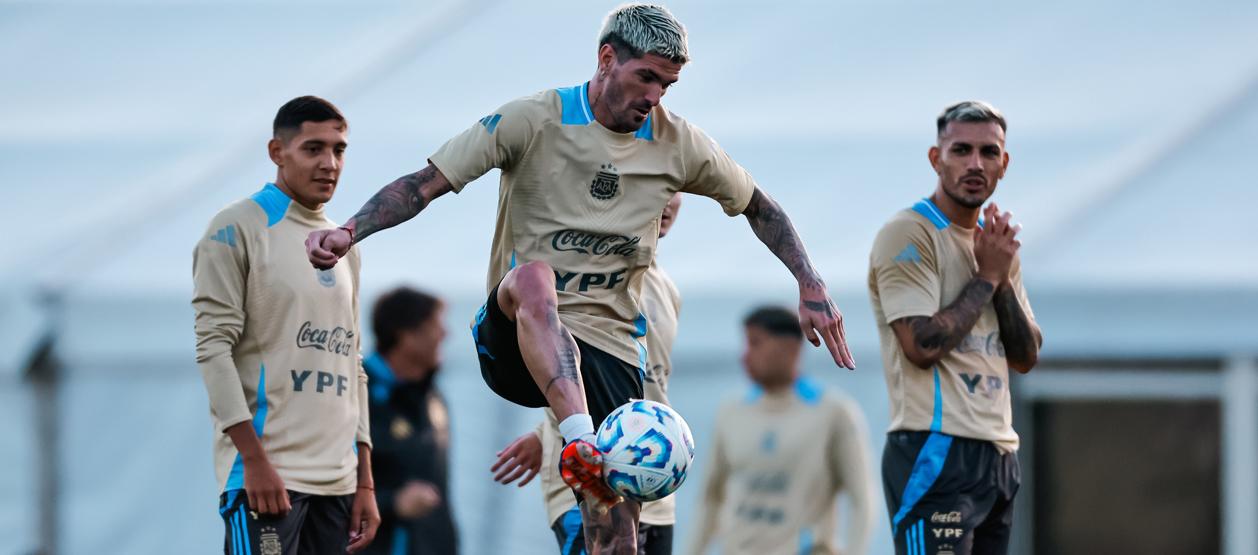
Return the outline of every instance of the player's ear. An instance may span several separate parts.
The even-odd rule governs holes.
[[[936,174],[941,174],[941,151],[938,145],[934,145],[929,148],[928,153],[928,158],[930,163]]]
[[[268,148],[268,154],[271,160],[278,166],[282,166],[282,158],[281,154],[284,144],[278,137],[275,137],[270,139],[267,146]]]
[[[609,72],[618,58],[615,49],[610,44],[604,43],[599,49],[597,58],[598,70],[601,75],[606,76]]]
[[[1008,167],[1010,161],[1010,157],[1007,151],[1002,151],[1002,164],[999,177],[1003,178]]]

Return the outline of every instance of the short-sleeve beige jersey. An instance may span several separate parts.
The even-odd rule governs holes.
[[[899,319],[915,316],[931,316],[953,302],[978,269],[973,253],[973,230],[954,224],[927,198],[898,213],[879,231],[871,253],[868,287],[880,335],[882,357],[892,409],[890,430],[936,431],[955,436],[991,441],[1003,452],[1016,451],[1020,440],[1012,425],[1009,372],[994,306],[989,302],[965,340],[930,370],[917,367],[906,357],[890,324]],[[1009,274],[1024,313],[1034,319],[1021,277],[1019,260],[1015,258]]]
[[[550,90],[509,102],[442,146],[429,160],[447,178],[456,192],[494,167],[501,169],[498,210],[487,279],[487,291],[492,290],[513,267],[533,261],[545,262],[554,270],[561,322],[577,338],[641,369],[646,363],[646,347],[639,339],[648,331],[638,303],[643,277],[655,254],[660,216],[671,195],[679,191],[711,197],[731,216],[743,213],[756,187],[753,179],[701,130],[658,105],[637,133],[616,133],[604,127],[593,117],[587,94],[588,84]]]

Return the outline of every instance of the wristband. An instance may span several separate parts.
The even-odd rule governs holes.
[[[349,228],[345,226],[340,226],[336,229],[345,230],[350,236],[350,245],[353,246],[355,239],[355,234],[352,228]]]

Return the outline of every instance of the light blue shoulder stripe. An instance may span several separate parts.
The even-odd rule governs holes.
[[[594,121],[590,110],[586,93],[589,82],[581,85],[556,89],[561,99],[562,108],[561,123],[565,125],[586,125]]]
[[[744,400],[747,404],[753,403],[761,398],[764,394],[763,388],[758,385],[753,383],[747,395]]]
[[[820,402],[824,389],[820,384],[810,377],[802,376],[795,382],[795,390],[797,395],[806,405],[815,405]]]
[[[255,202],[263,209],[267,216],[267,224],[268,228],[274,226],[282,220],[286,213],[291,202],[291,199],[273,183],[267,183],[263,188],[250,197]]]
[[[911,209],[925,217],[933,223],[938,230],[946,229],[951,222],[931,199],[928,197],[917,202]],[[978,222],[980,228],[984,226],[984,219],[980,216]]]
[[[937,229],[941,230],[947,228],[950,224],[949,220],[929,198],[924,198],[916,203],[912,208],[915,211],[925,217],[933,223]]]

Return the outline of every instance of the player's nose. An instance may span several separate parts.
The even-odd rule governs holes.
[[[975,153],[966,158],[966,169],[972,171],[977,171],[982,169],[982,162],[980,154]]]
[[[331,170],[334,171],[339,169],[340,165],[340,160],[333,154],[330,153],[320,158],[320,165],[321,169]]]
[[[658,105],[663,94],[663,89],[657,86],[653,86],[648,89],[645,99],[649,102],[651,107],[654,107]]]

